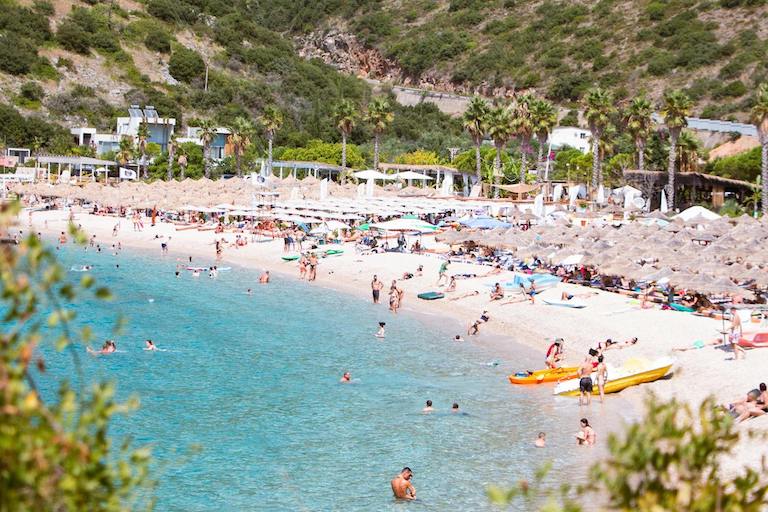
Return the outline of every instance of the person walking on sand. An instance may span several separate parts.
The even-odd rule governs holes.
[[[403,500],[416,500],[416,491],[411,482],[413,475],[413,471],[408,467],[404,467],[396,477],[391,480],[391,487],[395,498]]]
[[[605,385],[607,381],[607,367],[604,361],[604,355],[599,355],[597,359],[598,363],[596,370],[597,373],[596,378],[596,382],[599,390],[600,402],[603,403],[604,401],[604,391]]]
[[[308,281],[316,281],[317,268],[318,264],[318,259],[315,253],[311,253],[309,257],[308,264],[309,269],[308,270]]]
[[[374,304],[380,304],[380,292],[383,287],[383,282],[378,279],[377,275],[374,275],[371,282],[372,298]]]
[[[731,315],[730,336],[730,342],[734,355],[734,360],[745,359],[745,351],[739,344],[743,332],[741,319],[736,308],[732,306],[730,310]]]
[[[302,281],[305,278],[307,274],[308,260],[304,254],[302,254],[299,259],[299,276]]]
[[[593,389],[593,383],[591,378],[591,374],[593,370],[593,365],[592,361],[593,357],[590,353],[585,359],[579,369],[579,375],[580,379],[579,386],[580,392],[579,405],[591,405],[591,396]]]
[[[443,280],[443,279],[448,280],[447,271],[450,261],[446,260],[441,263],[439,270],[439,273],[437,283],[438,287],[439,286]]]

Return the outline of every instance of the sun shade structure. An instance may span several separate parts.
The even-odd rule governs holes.
[[[358,179],[369,180],[369,179],[376,180],[393,180],[397,179],[395,175],[389,175],[373,170],[366,170],[362,171],[354,172],[353,176]]]
[[[397,179],[412,180],[433,181],[435,178],[411,171],[404,171],[394,175]]]

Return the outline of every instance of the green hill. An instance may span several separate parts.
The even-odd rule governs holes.
[[[79,2],[68,0],[0,0],[0,90],[7,105],[0,106],[0,143],[62,148],[68,144],[68,135],[57,126],[85,124],[107,130],[129,104],[153,104],[161,114],[185,121],[206,117],[226,126],[239,116],[256,117],[268,105],[277,105],[286,115],[276,143],[287,146],[305,146],[311,139],[339,140],[330,112],[342,97],[364,106],[371,94],[370,85],[352,75],[361,72],[378,79],[380,70],[370,60],[381,59],[387,67],[385,79],[460,93],[479,92],[490,96],[528,88],[566,106],[575,102],[587,87],[598,82],[621,98],[645,90],[654,98],[670,86],[685,88],[696,102],[696,114],[711,117],[738,116],[747,110],[754,84],[768,78],[767,6],[760,0],[678,0],[581,2],[542,0],[233,0],[114,0]],[[413,108],[397,107],[394,125],[383,142],[385,153],[420,148],[443,150],[460,139],[460,126],[428,104]],[[365,50],[368,69],[358,69],[350,48],[343,45],[321,59],[299,57],[311,53],[307,41],[317,40],[330,31],[344,36]],[[370,140],[369,130],[360,122],[350,140],[359,144]],[[351,61],[343,73],[324,62]]]

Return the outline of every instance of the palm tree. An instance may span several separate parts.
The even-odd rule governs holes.
[[[592,136],[593,143],[592,146],[593,160],[592,169],[592,185],[593,191],[597,189],[601,182],[600,140],[603,132],[610,121],[610,117],[616,110],[613,104],[613,98],[611,93],[598,87],[587,90],[584,100],[584,115],[588,123]]]
[[[492,138],[496,151],[496,155],[494,163],[494,184],[499,185],[503,176],[501,168],[501,156],[506,144],[514,135],[512,124],[512,115],[510,109],[504,106],[498,106],[489,111],[487,122],[488,135]],[[494,197],[498,197],[500,189],[496,188],[494,192]]]
[[[462,119],[463,127],[469,134],[475,147],[476,173],[478,183],[482,182],[481,166],[482,161],[480,148],[486,131],[486,123],[489,110],[489,106],[485,100],[476,95],[472,99],[463,115]]]
[[[543,156],[544,146],[549,137],[550,132],[557,124],[557,111],[553,104],[547,100],[538,98],[532,102],[530,108],[534,131],[539,145],[537,162],[541,163]]]
[[[524,182],[527,171],[527,155],[530,148],[530,141],[534,132],[534,125],[531,113],[531,106],[535,99],[531,94],[525,94],[518,99],[512,111],[512,127],[515,135],[519,136],[520,142],[521,157],[520,176],[520,183]]]
[[[650,101],[642,95],[633,99],[624,115],[624,121],[629,132],[633,136],[637,152],[637,164],[640,171],[644,170],[645,154],[645,148],[646,142],[651,132],[653,122],[651,117],[653,109]]]
[[[762,199],[762,212],[763,216],[768,215],[768,83],[764,83],[759,86],[757,93],[755,104],[751,111],[751,120],[756,126],[761,147],[761,169]]]
[[[689,132],[683,131],[680,135],[677,146],[678,147],[677,156],[677,168],[682,172],[693,172],[698,170],[699,161],[701,154],[701,144],[699,140]]]
[[[173,180],[173,167],[176,150],[178,146],[176,135],[175,133],[172,133],[168,144],[168,151],[167,174],[167,181]]]
[[[128,162],[133,158],[134,147],[133,140],[130,136],[123,136],[119,142],[119,147],[116,156],[117,161],[124,167],[127,166]]]
[[[204,175],[206,178],[210,178],[210,150],[211,144],[218,133],[217,125],[211,120],[207,119],[200,122],[198,133],[198,136],[203,145],[203,161]]]
[[[268,142],[268,175],[272,176],[272,161],[273,143],[275,134],[282,127],[284,119],[282,113],[275,106],[267,106],[260,118],[260,122],[265,132]]]
[[[686,119],[690,114],[692,103],[689,97],[685,93],[675,90],[664,94],[663,102],[663,106],[660,113],[667,127],[669,134],[670,144],[668,160],[668,200],[670,209],[674,209],[675,199],[675,175],[676,153],[678,139],[682,130],[688,124]]]
[[[141,155],[142,175],[143,179],[148,179],[148,166],[146,160],[146,153],[147,145],[150,134],[148,123],[142,122],[138,125],[137,134],[138,150]]]
[[[251,142],[251,138],[254,128],[250,120],[243,117],[236,117],[230,128],[229,140],[233,147],[234,152],[237,176],[242,178],[241,157]]]
[[[346,178],[347,140],[355,126],[358,115],[357,109],[351,100],[345,99],[338,103],[333,112],[333,116],[337,129],[340,131],[342,139],[342,146],[341,163],[342,171],[340,180],[343,184]]]
[[[368,106],[366,116],[366,120],[371,124],[374,135],[374,153],[373,168],[378,171],[379,161],[379,144],[380,136],[394,119],[394,114],[388,100],[384,97],[379,96],[372,99]]]

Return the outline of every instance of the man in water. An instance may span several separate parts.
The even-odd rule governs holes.
[[[411,481],[413,474],[410,468],[406,467],[395,477],[391,481],[391,488],[396,499],[412,500],[416,500],[416,491]]]
[[[534,442],[535,447],[540,448],[544,448],[546,445],[546,436],[545,432],[539,432],[537,438]]]
[[[152,340],[147,339],[145,342],[145,346],[144,350],[149,351],[157,351],[157,347],[155,345]]]
[[[380,299],[380,292],[383,287],[383,282],[378,279],[377,275],[374,275],[371,282],[372,298],[374,304],[378,304]]]
[[[351,381],[351,376],[350,372],[345,372],[340,380],[341,383],[350,383]]]
[[[580,379],[579,386],[580,392],[579,405],[587,404],[585,405],[591,405],[591,396],[593,388],[593,383],[591,378],[591,374],[593,370],[593,357],[594,349],[590,349],[590,353],[579,368],[579,375]]]
[[[596,378],[601,402],[602,404],[604,401],[604,391],[605,385],[607,381],[607,368],[604,359],[603,355],[599,355],[597,359],[598,363],[596,368],[597,374]]]
[[[269,271],[265,270],[263,274],[261,275],[259,279],[259,283],[264,284],[265,284],[269,283],[270,277]]]
[[[433,404],[431,400],[427,400],[426,402],[426,406],[423,408],[422,412],[425,413],[429,413],[434,412]]]
[[[459,407],[458,403],[454,402],[452,405],[451,412],[454,413],[458,413],[459,411]]]

